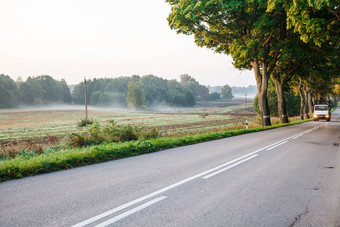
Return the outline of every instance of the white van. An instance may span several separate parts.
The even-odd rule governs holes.
[[[319,119],[326,119],[326,121],[330,121],[331,117],[330,109],[328,105],[324,104],[319,104],[321,105],[315,105],[314,107],[313,120],[315,121],[319,121]]]

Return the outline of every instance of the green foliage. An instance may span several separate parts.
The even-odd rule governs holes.
[[[168,90],[166,96],[166,101],[168,104],[172,104],[172,105],[185,107],[186,106],[193,106],[196,104],[196,100],[192,92],[183,87],[180,83],[175,80],[171,80],[167,82]]]
[[[150,129],[147,129],[143,128],[141,132],[141,135],[142,139],[146,140],[158,138],[162,136],[161,132],[157,129],[154,127]]]
[[[37,105],[55,103],[71,103],[71,94],[65,80],[57,81],[47,75],[43,76],[34,77],[30,77],[24,82],[20,83],[19,88],[20,96],[23,104],[28,105]]]
[[[136,109],[145,109],[146,105],[146,101],[144,89],[141,87],[139,82],[130,81],[128,85],[128,86],[127,100],[129,107]]]
[[[77,127],[85,127],[85,126],[93,124],[93,120],[87,119],[88,120],[83,119],[79,122],[77,122]]]
[[[208,89],[204,86],[200,85],[196,80],[191,77],[189,82],[182,84],[176,81],[169,81],[152,75],[148,75],[141,77],[135,75],[131,77],[121,77],[113,79],[108,78],[88,80],[86,82],[88,105],[126,107],[129,101],[130,107],[138,109],[144,109],[148,106],[157,105],[161,103],[165,105],[186,107],[184,106],[194,106],[196,103],[196,99],[209,99]],[[39,105],[57,103],[72,103],[84,105],[85,99],[84,83],[82,82],[74,86],[72,94],[65,80],[57,81],[49,76],[28,77],[27,81],[21,81],[15,82],[9,77],[4,75],[0,75],[0,108],[10,108],[15,107],[21,104],[26,105]],[[130,92],[129,89],[129,82],[130,84]]]
[[[307,43],[310,41],[319,46],[326,44],[334,45],[338,45],[339,41],[340,21],[340,15],[339,0],[311,0],[307,1],[303,0],[297,0],[293,1],[289,0],[268,0],[268,11],[274,11],[279,8],[283,7],[287,16],[287,23],[288,28],[293,28],[295,32],[299,34],[301,39],[302,40]]]
[[[89,103],[93,105],[104,106],[108,106],[125,107],[127,106],[126,95],[122,93],[99,91],[95,91],[91,94],[90,98],[90,102]]]
[[[107,121],[109,124],[101,128],[98,122],[94,121],[92,125],[87,128],[84,132],[78,133],[74,133],[67,137],[65,144],[68,147],[82,147],[92,145],[97,145],[102,143],[123,142],[136,140],[141,139],[147,139],[156,138],[161,135],[159,131],[155,128],[148,129],[130,125],[131,124],[123,125],[118,125],[112,120]]]
[[[281,124],[272,126],[238,130],[219,132],[221,133],[209,133],[198,135],[181,137],[161,138],[146,140],[131,141],[123,143],[109,143],[85,147],[87,148],[78,148],[64,149],[56,151],[44,153],[30,157],[26,157],[20,156],[16,158],[4,160],[0,160],[0,181],[18,178],[65,169],[118,159],[158,151],[165,149],[219,139],[244,134],[266,130],[294,124],[306,122],[306,121],[293,122],[295,123]]]
[[[201,85],[193,78],[187,74],[184,74],[180,76],[180,82],[184,87],[187,91],[191,91],[191,92],[195,97],[196,99],[203,100],[207,100],[209,97],[209,89],[205,86]]]
[[[15,107],[21,104],[24,105],[38,105],[54,103],[71,103],[72,99],[69,87],[67,85],[65,80],[57,81],[51,77],[46,75],[44,76],[33,77],[29,77],[25,82],[20,80],[16,83],[9,77],[2,74],[0,76],[0,108],[10,108]]]
[[[221,98],[227,100],[231,100],[233,98],[232,89],[229,85],[226,84],[226,85],[221,88]]]
[[[166,93],[168,89],[167,86],[167,80],[157,77],[153,75],[147,75],[140,78],[140,84],[145,93],[146,101],[147,104],[150,105],[154,104],[158,104],[162,102],[166,99]]]
[[[184,85],[176,81],[170,81],[151,75],[147,75],[142,77],[137,76],[127,77],[121,77],[113,79],[106,78],[104,79],[99,79],[87,80],[87,88],[88,102],[90,105],[109,106],[120,106],[124,107],[128,105],[129,107],[137,109],[144,109],[148,106],[157,105],[161,103],[173,106],[195,106],[196,100],[194,93],[199,97],[204,95],[208,95],[208,89],[204,86],[200,85],[192,77],[192,81],[195,81],[195,86],[197,85],[194,90],[190,90],[191,88],[188,84]],[[80,104],[84,104],[84,84],[80,83],[74,87],[72,96],[75,103]]]
[[[209,97],[209,100],[214,101],[220,100],[221,94],[216,92],[212,93],[211,93]]]
[[[180,33],[194,36],[195,42],[198,46],[210,48],[216,52],[231,55],[233,59],[233,65],[239,69],[249,69],[253,68],[256,79],[260,101],[261,110],[265,115],[269,115],[265,100],[268,79],[270,75],[275,68],[277,59],[279,59],[283,49],[279,48],[285,29],[285,16],[278,10],[274,12],[266,12],[267,8],[267,2],[262,0],[251,0],[221,1],[209,0],[205,1],[187,0],[182,0],[176,1],[170,0],[166,0],[172,7],[168,19],[170,27]],[[263,125],[269,125],[270,122],[267,118],[262,120]]]
[[[8,76],[1,74],[0,77],[0,109],[4,108],[8,108],[15,107],[19,104],[18,94],[18,90],[16,85],[14,81]]]

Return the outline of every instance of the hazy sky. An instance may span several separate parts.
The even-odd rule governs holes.
[[[194,42],[192,36],[179,35],[169,27],[166,19],[170,11],[170,6],[163,0],[0,0],[0,26],[1,30],[0,41],[0,74],[8,75],[14,79],[20,76],[25,80],[28,76],[49,75],[56,79],[64,78],[68,83],[75,84],[83,80],[84,76],[89,79],[96,77],[114,78],[119,76],[144,75],[151,74],[168,79],[178,79],[181,74],[188,74],[204,85],[220,85],[245,86],[255,84],[254,74],[250,71],[239,71],[233,67],[231,57],[215,53],[209,49],[197,47]]]

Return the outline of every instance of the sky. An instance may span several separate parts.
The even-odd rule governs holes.
[[[170,12],[170,5],[163,0],[4,0],[0,0],[0,27],[2,31],[0,37],[0,74],[8,75],[15,80],[20,77],[24,80],[29,76],[49,75],[58,80],[64,79],[70,84],[77,84],[84,79],[101,78],[113,78],[124,76],[140,75],[140,76],[152,74],[165,79],[179,79],[181,74],[188,74],[197,80],[200,84],[214,86],[222,86],[226,84],[233,86],[247,86],[256,84],[253,72],[246,70],[241,71],[233,67],[231,56],[213,53],[213,50],[196,46],[193,36],[187,36],[170,29],[166,19]]]

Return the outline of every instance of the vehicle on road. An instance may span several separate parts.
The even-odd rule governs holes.
[[[313,120],[315,121],[319,121],[319,119],[326,119],[326,121],[330,121],[331,117],[331,114],[329,106],[326,104],[318,104],[320,105],[315,105],[314,107]]]

